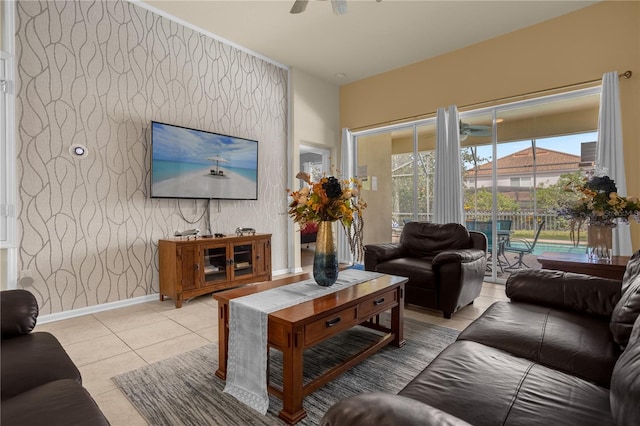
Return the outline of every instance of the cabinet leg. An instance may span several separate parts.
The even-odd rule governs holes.
[[[181,299],[177,299],[175,302],[175,307],[177,308],[181,308],[182,306],[183,301]]]
[[[159,295],[159,299],[161,302],[164,301],[164,294],[160,293]]]

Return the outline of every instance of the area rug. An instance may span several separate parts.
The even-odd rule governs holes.
[[[263,416],[223,392],[225,382],[214,376],[218,363],[218,344],[210,344],[183,354],[117,376],[112,379],[150,425],[207,425],[285,425],[277,416],[283,406],[278,398],[270,396],[270,407],[267,415]],[[404,327],[405,346],[399,348],[387,346],[305,398],[304,405],[307,415],[298,425],[317,425],[328,408],[334,403],[349,396],[367,392],[397,393],[433,360],[439,352],[455,340],[459,332],[455,330],[428,324],[405,318]],[[304,367],[305,383],[379,336],[362,327],[356,327],[305,351]],[[270,353],[270,381],[279,385],[281,381],[281,353],[273,349]]]

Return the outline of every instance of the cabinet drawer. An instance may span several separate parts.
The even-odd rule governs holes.
[[[357,324],[357,316],[358,307],[356,305],[319,319],[305,326],[305,347],[322,340],[326,337],[353,326]]]
[[[397,303],[397,291],[393,290],[383,294],[369,299],[361,302],[360,307],[360,319],[366,319],[376,314],[384,311],[389,309]]]

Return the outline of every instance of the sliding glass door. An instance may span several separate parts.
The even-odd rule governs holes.
[[[485,233],[489,239],[487,281],[503,282],[514,270],[539,267],[537,256],[546,251],[584,252],[584,230],[581,241],[571,241],[569,223],[558,215],[558,211],[569,195],[563,190],[566,183],[581,178],[594,162],[599,100],[599,87],[460,113],[460,132],[464,193],[465,226]],[[363,197],[370,207],[365,211],[365,243],[398,242],[404,225],[410,221],[431,221],[433,209],[433,185],[435,169],[435,117],[412,123],[354,133],[359,177],[364,180]]]

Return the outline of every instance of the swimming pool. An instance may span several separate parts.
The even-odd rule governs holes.
[[[585,246],[581,246],[575,247],[571,244],[556,243],[538,242],[537,243],[532,254],[535,255],[540,255],[544,252],[557,252],[570,253],[583,254],[587,252]],[[512,241],[511,247],[526,248],[526,247],[523,243],[516,241]]]

